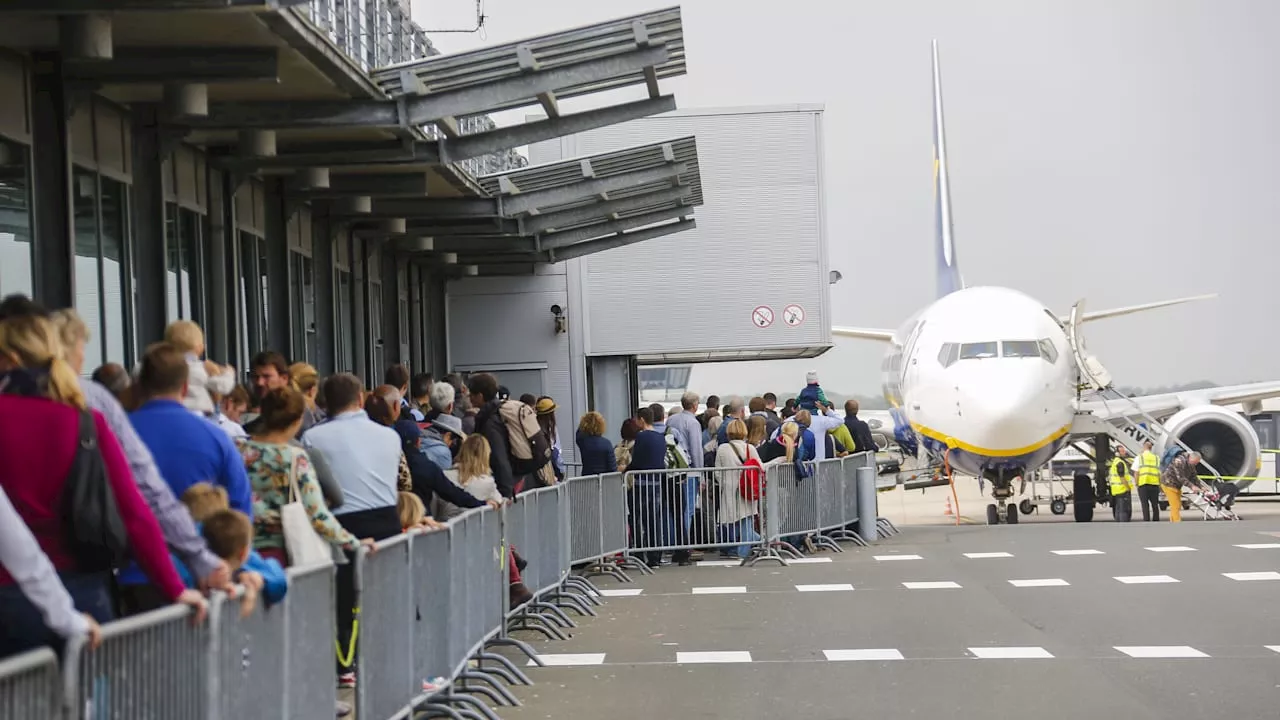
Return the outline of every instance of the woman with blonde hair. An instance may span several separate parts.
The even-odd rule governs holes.
[[[487,440],[482,434],[477,433],[467,436],[462,443],[457,459],[455,483],[476,499],[500,507],[504,500],[497,488],[490,466],[491,448]],[[448,520],[464,512],[464,508],[443,499],[439,500],[440,510],[436,517]]]
[[[117,549],[86,542],[72,531],[77,508],[66,518],[61,500],[69,481],[108,483],[115,501],[130,551],[157,590],[168,600],[190,605],[202,616],[205,602],[198,592],[186,589],[172,563],[158,523],[143,498],[115,435],[99,412],[87,410],[77,374],[64,358],[64,350],[53,324],[38,316],[19,316],[0,321],[0,485],[54,567],[78,610],[101,624],[113,618],[108,586]],[[19,579],[7,569],[0,573],[0,657],[40,646],[60,647],[61,641],[17,584]],[[100,454],[99,471],[72,472],[77,466],[92,467],[83,456],[88,453]]]
[[[318,394],[320,382],[318,372],[312,365],[302,362],[296,362],[289,367],[289,385],[303,396],[306,407],[304,412],[302,428],[299,432],[299,437],[309,429],[325,419],[325,414],[317,405],[316,399]]]
[[[719,488],[718,519],[721,542],[735,542],[746,543],[729,549],[731,554],[744,558],[749,554],[751,545],[759,541],[760,537],[755,528],[754,519],[758,511],[757,503],[744,498],[741,489],[741,471],[723,471],[716,473]],[[759,461],[759,455],[754,447],[747,443],[747,426],[741,419],[729,419],[725,433],[729,441],[719,447],[716,452],[715,468],[741,468],[750,458]]]
[[[746,424],[747,432],[746,441],[748,445],[758,449],[767,441],[767,422],[765,416],[753,415],[747,419]]]

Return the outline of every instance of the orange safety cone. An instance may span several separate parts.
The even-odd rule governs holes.
[[[950,496],[946,496],[946,507],[944,513],[945,516],[953,516],[954,514],[952,506],[952,502]]]

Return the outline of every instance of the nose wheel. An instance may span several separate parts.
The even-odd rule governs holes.
[[[1003,517],[1005,523],[1010,525],[1017,524],[1019,520],[1019,510],[1016,505],[1007,503],[1004,499],[998,499],[997,503],[992,503],[987,506],[987,525],[996,525],[1000,524]]]

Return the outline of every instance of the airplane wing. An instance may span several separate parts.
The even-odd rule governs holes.
[[[1230,386],[1201,389],[1134,397],[1130,401],[1116,400],[1082,402],[1080,409],[1093,411],[1095,415],[1103,419],[1137,414],[1134,404],[1143,411],[1159,419],[1163,419],[1184,408],[1199,405],[1213,405],[1226,406],[1262,400],[1280,396],[1280,380]]]
[[[1086,312],[1079,317],[1079,322],[1086,322],[1131,314],[1159,308],[1192,302],[1216,298],[1217,293],[1193,296],[1123,307],[1090,312]],[[1065,323],[1069,321],[1069,317],[1061,317],[1061,322]]]
[[[866,339],[888,342],[892,340],[894,331],[887,329],[836,327],[832,327],[831,331],[833,335]]]

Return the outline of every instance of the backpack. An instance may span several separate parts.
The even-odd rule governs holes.
[[[519,401],[505,400],[499,406],[499,415],[507,431],[509,447],[512,458],[512,470],[515,475],[527,475],[536,472],[552,461],[552,446],[546,434],[538,423],[534,409]]]
[[[94,417],[90,411],[81,410],[79,414],[78,436],[75,455],[62,490],[62,518],[70,553],[76,560],[80,572],[94,572],[127,566],[129,551],[129,540],[108,476],[99,446]]]
[[[1180,446],[1175,444],[1166,449],[1160,459],[1160,468],[1162,471],[1167,469],[1179,455],[1183,454],[1186,451]]]
[[[685,454],[676,441],[671,429],[667,428],[664,435],[666,445],[665,466],[669,469],[686,469],[690,467],[689,463],[685,456]]]
[[[764,470],[758,456],[752,456],[749,445],[745,457],[739,456],[743,467],[739,476],[739,495],[748,502],[755,502],[760,498],[762,490]],[[736,446],[731,445],[737,455]]]

